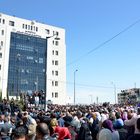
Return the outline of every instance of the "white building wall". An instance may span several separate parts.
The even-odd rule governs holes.
[[[2,53],[2,58],[0,58],[0,63],[1,67],[0,74],[0,89],[2,92],[2,98],[6,97],[7,93],[8,73],[9,54],[10,46],[10,36],[11,32],[19,32],[25,34],[27,34],[33,36],[39,36],[46,39],[49,35],[54,37],[52,37],[47,39],[48,43],[47,50],[47,63],[46,82],[46,87],[47,91],[46,92],[47,96],[47,100],[51,100],[56,104],[65,104],[66,102],[66,54],[65,35],[65,30],[61,28],[56,27],[40,23],[33,21],[23,19],[11,16],[6,15],[1,13],[0,16],[0,21],[1,19],[0,25],[0,42],[3,41],[3,45],[1,50],[0,48],[0,53]],[[36,27],[38,28],[38,31],[33,31],[23,28],[23,24],[25,25]],[[58,86],[52,86],[52,81],[58,81]],[[15,22],[15,26],[11,26],[9,25],[9,21],[13,21]],[[52,71],[58,71],[58,76],[52,75]],[[58,65],[52,65],[52,64],[53,59],[54,61],[58,60]],[[52,97],[52,92],[55,94],[56,91],[58,94],[58,98],[56,97]],[[52,51],[58,51],[58,55],[54,55],[53,56]],[[58,34],[57,38],[60,40],[56,40],[56,36],[54,36],[55,33],[58,32]],[[58,41],[60,43],[57,45],[53,44],[53,40],[54,42]],[[4,35],[1,35],[1,30],[4,30]],[[5,24],[2,23],[3,18],[5,20]],[[48,29],[50,32],[49,34],[47,31]]]

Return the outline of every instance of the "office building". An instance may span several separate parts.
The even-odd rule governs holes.
[[[0,91],[2,94],[2,98],[7,98],[7,96],[10,98],[15,97],[13,98],[19,97],[20,93],[33,94],[31,92],[43,90],[46,94],[46,100],[51,100],[55,104],[65,104],[66,94],[66,55],[65,34],[65,30],[62,28],[60,28],[37,22],[38,21],[32,20],[28,20],[7,15],[0,13]]]

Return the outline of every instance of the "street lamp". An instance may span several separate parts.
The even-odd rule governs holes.
[[[74,106],[75,104],[75,77],[77,71],[78,71],[77,68],[74,72]]]
[[[91,103],[91,105],[93,101],[93,97],[92,94],[89,95]]]
[[[113,85],[114,91],[115,103],[116,105],[116,85],[112,82],[110,83]]]

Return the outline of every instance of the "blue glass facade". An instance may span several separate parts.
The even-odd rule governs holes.
[[[37,90],[41,90],[46,91],[46,69],[47,49],[47,39],[43,39],[38,37],[31,36],[18,33],[13,33],[12,31],[11,35],[10,46],[9,62],[8,79],[8,92],[9,96],[16,96],[20,94],[21,93],[25,93],[32,92]]]

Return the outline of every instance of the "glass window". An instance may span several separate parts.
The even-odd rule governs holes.
[[[55,98],[58,98],[58,92],[55,92]]]
[[[30,30],[30,25],[28,25],[28,30]]]
[[[59,44],[59,42],[57,41],[55,41],[55,45],[58,46]]]
[[[46,30],[46,34],[50,34],[50,30],[46,29],[44,30]]]
[[[14,26],[15,22],[14,24],[14,21],[9,21],[9,25],[12,26]]]
[[[24,29],[25,28],[25,24],[22,24],[22,28]]]
[[[2,58],[2,53],[0,53],[0,58]]]
[[[54,36],[56,34],[54,30],[53,33]]]
[[[1,17],[0,19],[0,24],[1,22]]]
[[[33,30],[35,31],[35,26],[33,26]]]
[[[52,71],[52,75],[54,75],[54,71]]]
[[[1,64],[0,66],[0,71],[1,69]]]
[[[58,76],[58,71],[55,71],[55,75]]]
[[[52,65],[54,65],[54,60],[52,60]]]
[[[52,52],[52,55],[54,55],[54,49]]]
[[[58,36],[59,34],[60,33],[56,31],[56,35]]]
[[[54,81],[52,81],[52,86],[54,86]]]
[[[55,86],[58,86],[58,81],[55,81]]]
[[[58,65],[58,61],[56,59],[55,64],[56,65]]]
[[[27,23],[25,26],[25,29],[27,29]]]
[[[4,35],[4,30],[2,30],[1,33],[1,35]]]
[[[38,31],[38,27],[36,27],[36,31]]]
[[[52,91],[52,99],[54,97],[54,93]]]
[[[55,54],[58,55],[58,51],[55,51]]]
[[[3,42],[2,40],[0,45],[3,46]]]
[[[5,19],[3,19],[3,24],[5,24]]]
[[[47,44],[46,39],[36,37],[22,34],[18,33],[13,33],[12,31],[11,35],[10,44],[9,60],[8,79],[8,86],[7,90],[8,90],[10,96],[17,96],[20,94],[19,93],[23,92],[27,93],[29,91],[41,90],[46,91],[46,68],[47,64],[46,60],[47,48]],[[35,53],[34,51],[36,48],[37,52]],[[35,59],[36,61],[38,63],[35,63]],[[20,56],[17,55],[20,54]],[[19,60],[20,58],[20,62]]]

